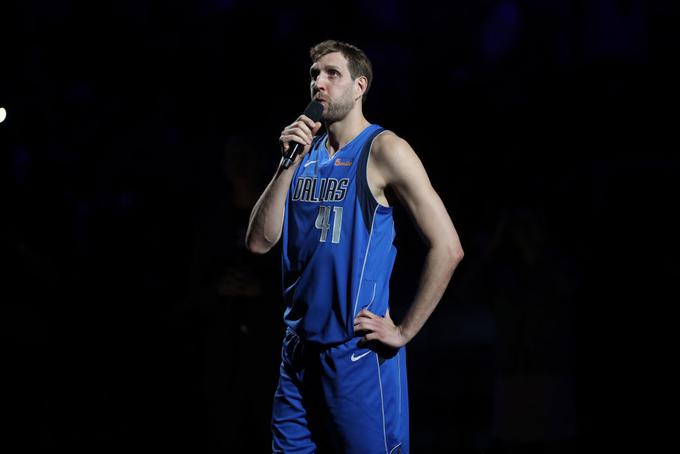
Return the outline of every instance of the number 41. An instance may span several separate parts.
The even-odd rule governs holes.
[[[343,211],[343,207],[339,206],[320,206],[319,213],[315,222],[315,227],[321,230],[320,242],[326,242],[328,231],[330,227],[330,222],[331,208],[333,208],[334,217],[332,237],[332,243],[339,243],[340,239]]]

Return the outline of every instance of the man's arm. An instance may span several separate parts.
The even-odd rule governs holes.
[[[437,305],[447,287],[453,273],[464,254],[458,235],[443,203],[433,188],[422,163],[407,142],[392,133],[387,132],[379,135],[374,143],[369,161],[369,179],[372,187],[380,193],[388,186],[394,190],[414,220],[417,227],[425,241],[428,249],[416,294],[403,320],[398,326],[393,323],[388,312],[384,318],[363,309],[354,320],[355,331],[367,333],[363,339],[367,341],[377,340],[386,345],[397,348],[406,344],[419,332]]]
[[[267,252],[277,243],[281,236],[285,209],[286,196],[296,168],[304,155],[309,151],[314,135],[321,128],[321,123],[313,121],[302,114],[296,121],[283,130],[279,139],[282,155],[287,152],[291,142],[297,142],[304,145],[303,151],[296,157],[294,164],[286,169],[280,163],[275,175],[254,206],[249,219],[249,223],[246,235],[246,245],[250,251],[259,254],[263,254]]]
[[[285,210],[285,200],[295,169],[294,165],[285,170],[280,164],[275,175],[254,206],[251,212],[246,237],[246,245],[250,251],[259,254],[263,254],[269,251],[280,239]]]

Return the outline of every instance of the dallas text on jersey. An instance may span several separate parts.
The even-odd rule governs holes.
[[[344,178],[339,180],[335,178],[323,178],[319,179],[315,177],[299,177],[296,182],[295,189],[292,200],[295,201],[316,202],[325,201],[341,201],[345,198],[349,182],[349,178]]]

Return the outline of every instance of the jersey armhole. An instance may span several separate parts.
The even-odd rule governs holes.
[[[391,207],[380,204],[376,199],[372,192],[368,183],[367,169],[368,161],[374,140],[378,136],[387,130],[379,127],[370,136],[362,148],[358,163],[357,172],[357,197],[360,204],[367,231],[370,232],[374,214],[378,211],[388,213],[392,211]]]

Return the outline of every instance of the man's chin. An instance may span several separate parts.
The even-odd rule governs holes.
[[[343,114],[339,114],[336,112],[329,112],[322,115],[322,121],[326,124],[331,124],[340,121],[346,117],[347,113]]]
[[[325,124],[331,124],[339,120],[334,116],[331,116],[323,114],[321,118],[321,122]]]

